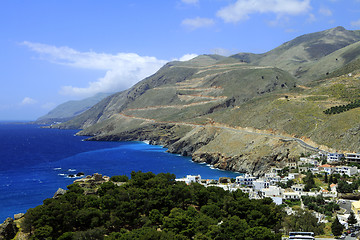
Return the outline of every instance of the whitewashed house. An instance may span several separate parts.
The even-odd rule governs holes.
[[[280,176],[279,176],[275,173],[269,172],[271,173],[266,173],[264,176],[264,180],[270,183],[270,185],[276,185],[276,183],[280,182],[282,180]]]
[[[360,153],[348,153],[345,155],[345,159],[350,162],[360,162]]]
[[[255,190],[259,190],[260,191],[265,188],[269,188],[270,184],[269,182],[262,180],[257,180],[252,182],[254,191]]]
[[[193,182],[201,183],[201,176],[199,175],[194,176],[196,175],[187,175],[185,181],[186,184],[189,184]]]
[[[265,188],[261,190],[261,193],[262,197],[267,197],[271,198],[276,205],[281,205],[283,203],[281,193],[282,193],[282,189],[279,187],[273,186],[269,186],[269,188]]]
[[[335,171],[341,175],[342,175],[346,174],[344,175],[352,176],[358,173],[358,171],[357,167],[353,166],[355,167],[347,166],[337,166],[335,169]]]
[[[299,193],[295,192],[284,192],[283,195],[283,199],[286,200],[300,200],[301,196]]]
[[[328,175],[332,174],[335,170],[335,166],[329,165],[330,164],[325,164],[318,167],[318,168],[320,172],[324,172],[328,174]]]
[[[327,156],[327,160],[329,163],[334,162],[340,161],[341,159],[345,157],[345,155],[344,154],[334,153],[328,153]]]
[[[292,180],[297,179],[301,176],[300,175],[299,173],[289,173],[287,177],[288,180]]]
[[[285,165],[290,169],[296,169],[297,167],[297,162],[289,162]]]
[[[291,189],[296,192],[300,192],[300,193],[304,191],[304,184],[298,184],[291,186]]]
[[[277,197],[281,196],[282,189],[280,187],[272,186],[267,187],[269,188],[265,188],[261,189],[262,196],[267,197]]]
[[[248,186],[252,186],[253,185],[253,181],[257,180],[256,179],[256,177],[254,177],[248,174],[244,174],[246,175],[237,176],[236,179],[236,183],[240,185]]]

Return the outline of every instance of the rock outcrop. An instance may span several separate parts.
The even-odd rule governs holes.
[[[4,223],[0,225],[0,240],[9,240],[13,239],[18,231],[18,229],[13,219],[11,218],[7,218],[4,222]]]
[[[66,190],[65,190],[61,188],[59,188],[55,193],[53,197],[54,199],[58,198],[66,193]]]

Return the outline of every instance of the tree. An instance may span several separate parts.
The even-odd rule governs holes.
[[[334,221],[331,226],[332,234],[333,232],[334,236],[339,236],[341,235],[344,228],[344,227],[339,221],[337,217],[336,217]]]
[[[307,210],[300,209],[295,212],[295,213],[291,215],[285,216],[282,223],[287,233],[288,232],[294,231],[309,232],[314,232],[316,236],[317,235],[323,234],[324,230],[324,223],[319,223],[317,218],[313,214],[313,213]]]
[[[327,173],[325,173],[324,180],[325,183],[328,183],[328,178]]]
[[[353,188],[352,184],[349,184],[345,181],[342,180],[338,182],[337,191],[340,193],[351,193],[353,192]]]
[[[274,240],[276,239],[276,235],[273,233],[272,233],[270,229],[263,227],[253,227],[255,228],[251,228],[245,231],[245,240]]]
[[[304,184],[305,182],[304,191],[310,191],[311,189],[316,187],[313,174],[310,172],[308,172],[304,178],[303,180]]]
[[[357,219],[355,218],[354,211],[353,213],[351,210],[350,215],[347,220],[348,224],[352,225],[357,223]]]

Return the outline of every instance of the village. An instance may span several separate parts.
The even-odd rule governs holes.
[[[222,177],[217,180],[206,179],[202,179],[200,175],[195,176],[189,175],[176,181],[184,181],[187,185],[196,182],[207,187],[212,186],[220,187],[225,190],[232,191],[240,190],[248,194],[250,199],[254,199],[271,198],[275,204],[283,206],[285,210],[289,215],[294,213],[294,209],[305,208],[311,210],[318,220],[318,222],[329,223],[330,219],[336,217],[346,230],[340,238],[345,239],[347,234],[353,237],[358,236],[359,226],[355,223],[360,223],[360,195],[358,190],[360,181],[360,153],[349,153],[345,154],[335,153],[321,153],[305,156],[303,155],[299,157],[298,161],[288,162],[284,168],[271,168],[264,176],[258,177],[247,174],[238,175],[235,180],[227,177]],[[316,205],[317,200],[322,202],[322,208]],[[349,222],[350,217],[355,217],[356,220]]]

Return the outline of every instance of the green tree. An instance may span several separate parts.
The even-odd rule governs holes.
[[[340,193],[351,193],[353,192],[353,188],[352,184],[350,184],[343,180],[341,180],[338,182],[337,191]]]
[[[328,183],[328,175],[329,174],[325,173],[324,178],[324,182],[327,183]]]
[[[351,211],[349,216],[347,220],[348,224],[353,225],[357,223],[357,220],[353,211]]]
[[[117,182],[126,182],[130,179],[125,175],[121,175],[117,176],[112,176],[110,179],[110,181]]]
[[[301,210],[296,211],[294,214],[286,216],[283,219],[283,225],[286,231],[286,232],[295,231],[310,232],[314,232],[316,236],[317,235],[323,234],[324,230],[324,224],[322,223],[318,223],[318,220],[311,212],[307,210],[299,209]]]
[[[263,227],[253,227],[255,228],[251,228],[245,231],[245,240],[274,240],[276,239],[276,235],[273,233],[272,233],[270,229]]]
[[[45,226],[37,228],[34,233],[34,234],[33,238],[36,239],[52,239],[51,236],[53,229],[51,226],[45,225]]]
[[[334,221],[331,226],[331,230],[334,236],[339,236],[341,235],[344,228],[344,227],[339,221],[337,217],[336,217]]]
[[[309,171],[303,179],[304,184],[305,182],[304,191],[310,191],[311,189],[316,187],[313,174],[310,172]]]
[[[220,226],[220,239],[244,239],[245,237],[245,233],[249,228],[249,226],[246,221],[247,220],[241,219],[237,216],[232,216],[224,221]]]

